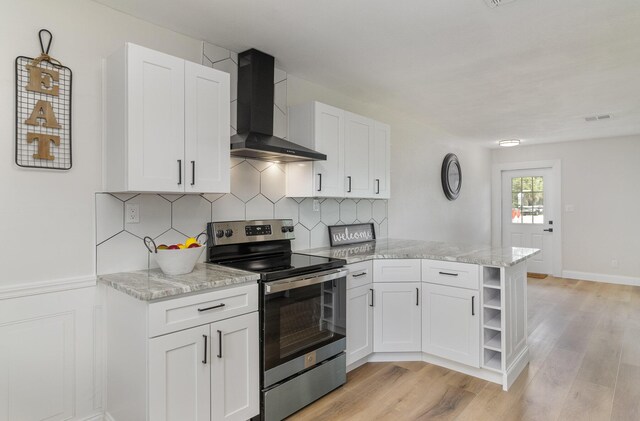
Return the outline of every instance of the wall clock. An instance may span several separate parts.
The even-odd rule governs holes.
[[[444,193],[448,200],[456,200],[459,195],[462,183],[462,173],[459,161],[456,155],[452,153],[448,153],[444,158],[441,171],[441,180]]]

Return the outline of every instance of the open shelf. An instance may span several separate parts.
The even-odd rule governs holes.
[[[499,312],[498,314],[490,318],[485,318],[484,327],[490,329],[494,330],[501,331],[501,316]]]
[[[500,273],[500,268],[494,267],[489,267],[483,266],[483,284],[487,285],[488,284],[497,284],[499,287],[501,278]]]
[[[484,329],[484,348],[489,349],[496,351],[501,351],[501,333],[502,332],[488,329]]]
[[[485,287],[483,293],[484,302],[483,306],[499,310],[501,309],[501,290],[498,289],[488,288]]]
[[[499,289],[501,288],[500,284],[500,280],[486,279],[483,282],[483,286],[487,288],[492,288]]]
[[[492,370],[500,372],[502,371],[502,356],[501,352],[485,349],[484,352],[484,362],[483,367]]]

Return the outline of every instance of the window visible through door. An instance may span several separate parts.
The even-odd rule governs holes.
[[[544,181],[542,176],[526,176],[524,177],[515,177],[511,178],[512,205],[512,215],[511,222],[515,224],[544,224]]]

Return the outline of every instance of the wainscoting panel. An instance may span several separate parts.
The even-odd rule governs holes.
[[[0,421],[45,420],[83,420],[91,418],[103,412],[103,386],[104,376],[102,328],[103,311],[96,298],[96,286],[71,290],[0,300]]]

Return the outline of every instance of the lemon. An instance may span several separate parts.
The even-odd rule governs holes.
[[[183,244],[179,244],[177,245],[179,249],[185,249],[188,247]]]
[[[187,239],[184,244],[187,248],[188,247],[192,244],[193,244],[197,243],[197,239],[192,237],[191,237]]]

